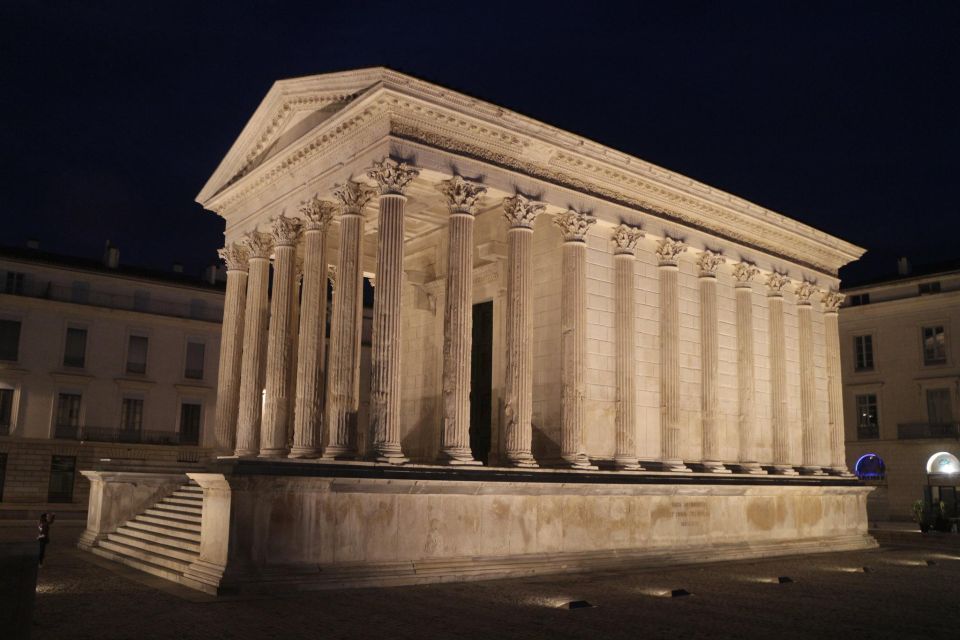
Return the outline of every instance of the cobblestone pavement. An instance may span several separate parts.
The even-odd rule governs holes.
[[[324,638],[563,638],[779,638],[955,638],[960,597],[960,548],[897,548],[652,570],[392,588],[313,592],[284,597],[217,600],[76,551],[71,544],[80,529],[57,530],[39,579],[34,628],[34,639],[95,638],[99,639]],[[567,611],[557,605],[582,598],[597,607]],[[686,597],[663,597],[663,591],[683,588],[694,594]],[[8,528],[0,536],[8,540],[21,536]],[[778,584],[778,576],[790,576],[792,583]]]

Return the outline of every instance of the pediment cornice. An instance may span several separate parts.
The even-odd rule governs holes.
[[[387,136],[488,163],[742,244],[834,276],[839,267],[861,256],[864,250],[823,232],[732,195],[670,171],[504,109],[386,69],[373,69],[277,82],[248,126],[246,147],[236,144],[197,199],[206,207],[223,214],[309,160],[333,154],[356,135],[374,125]],[[274,144],[297,109],[311,109],[336,100],[350,102],[284,149],[259,165],[252,161]],[[224,178],[229,163],[240,167],[240,174]]]

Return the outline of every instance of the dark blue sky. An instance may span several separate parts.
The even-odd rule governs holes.
[[[855,278],[890,270],[897,254],[922,262],[960,257],[960,206],[954,196],[960,143],[960,4],[953,0],[913,2],[635,2],[615,11],[607,3],[347,2],[67,2],[7,0],[0,5],[0,93],[3,244],[17,245],[37,236],[46,250],[98,256],[107,237],[120,246],[123,262],[164,267],[177,260],[197,271],[214,259],[223,224],[192,201],[275,79],[382,64],[454,88],[585,136],[721,188],[866,247],[869,257],[842,275]]]

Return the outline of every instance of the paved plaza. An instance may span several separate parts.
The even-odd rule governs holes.
[[[53,531],[55,538],[38,582],[34,639],[217,638],[365,638],[386,633],[395,638],[714,638],[722,637],[835,638],[865,637],[932,638],[955,636],[955,617],[960,589],[960,546],[932,545],[928,547],[883,547],[877,551],[841,553],[652,570],[391,588],[312,592],[277,598],[222,598],[217,600],[75,550],[70,542],[81,532],[76,526]],[[0,531],[3,540],[22,539],[31,531],[9,528]],[[572,610],[560,608],[565,602],[584,599],[597,607]],[[670,598],[662,594],[672,589],[687,589],[691,596]],[[779,576],[788,576],[793,582],[779,584]]]

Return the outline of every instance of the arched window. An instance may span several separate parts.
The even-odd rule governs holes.
[[[950,453],[946,452],[938,452],[931,456],[927,461],[926,468],[928,474],[954,474],[960,472],[960,462],[957,457]]]
[[[860,457],[855,465],[855,472],[858,478],[862,480],[881,480],[885,478],[885,464],[881,457],[876,454],[869,453]]]

